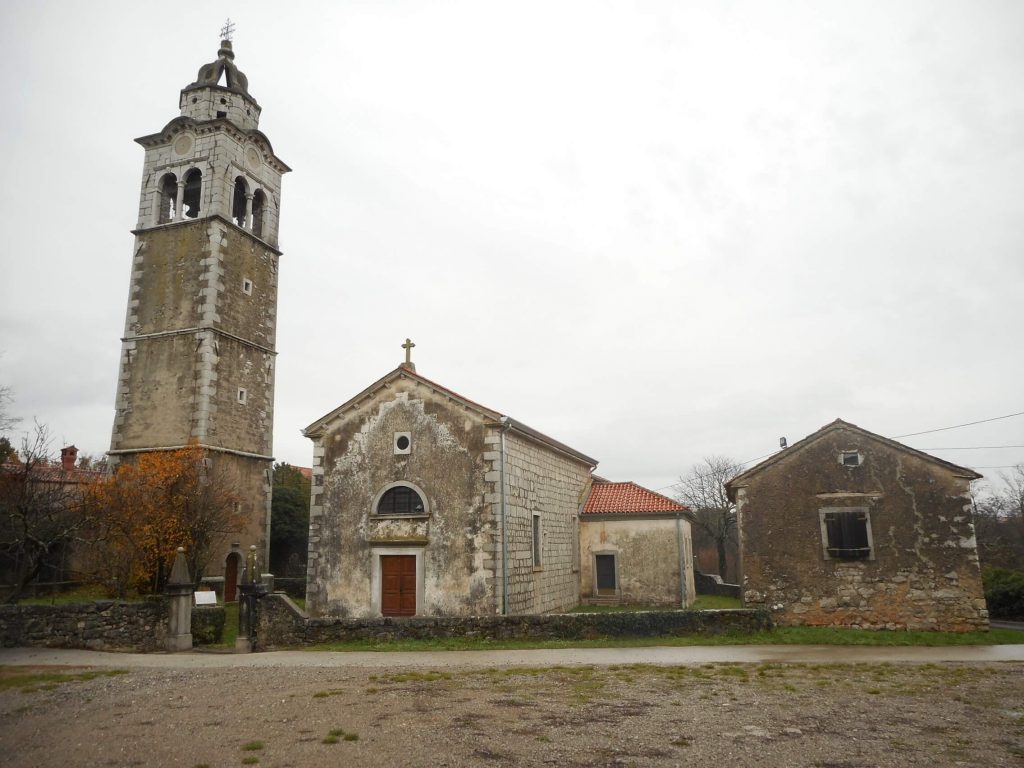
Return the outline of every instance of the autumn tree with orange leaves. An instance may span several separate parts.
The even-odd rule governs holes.
[[[185,546],[190,572],[198,581],[207,562],[213,545],[225,535],[243,528],[244,520],[239,509],[237,492],[216,470],[216,464],[200,446],[193,444],[178,450],[142,453],[123,463],[95,493],[97,529],[94,536],[92,568],[95,579],[109,585],[120,597],[132,589],[141,593],[162,592],[178,546]]]

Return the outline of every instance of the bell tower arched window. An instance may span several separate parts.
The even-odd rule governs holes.
[[[193,167],[185,176],[185,181],[182,201],[183,215],[188,218],[198,218],[200,209],[202,179],[202,172],[198,169]]]
[[[156,224],[162,224],[169,223],[174,220],[176,211],[177,191],[177,177],[172,173],[168,173],[161,178],[158,187],[158,194]]]
[[[235,180],[232,207],[232,218],[236,225],[242,228],[247,228],[248,210],[248,206],[250,198],[249,191],[249,186],[246,180],[242,176],[238,176]]]

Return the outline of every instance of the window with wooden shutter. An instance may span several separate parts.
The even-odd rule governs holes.
[[[873,551],[869,511],[865,508],[828,508],[820,510],[820,518],[824,555],[826,559],[860,560],[865,559],[873,559]]]

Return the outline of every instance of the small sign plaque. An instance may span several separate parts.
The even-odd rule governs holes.
[[[196,605],[216,605],[217,601],[216,592],[209,590],[202,591],[197,591],[194,593]]]

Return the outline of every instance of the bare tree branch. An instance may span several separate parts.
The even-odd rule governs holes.
[[[715,545],[717,550],[719,575],[727,581],[727,559],[728,545],[736,541],[736,510],[727,497],[725,483],[740,473],[743,469],[741,464],[731,458],[723,456],[709,456],[693,467],[687,475],[680,477],[676,498],[691,509],[696,516],[696,525]]]

